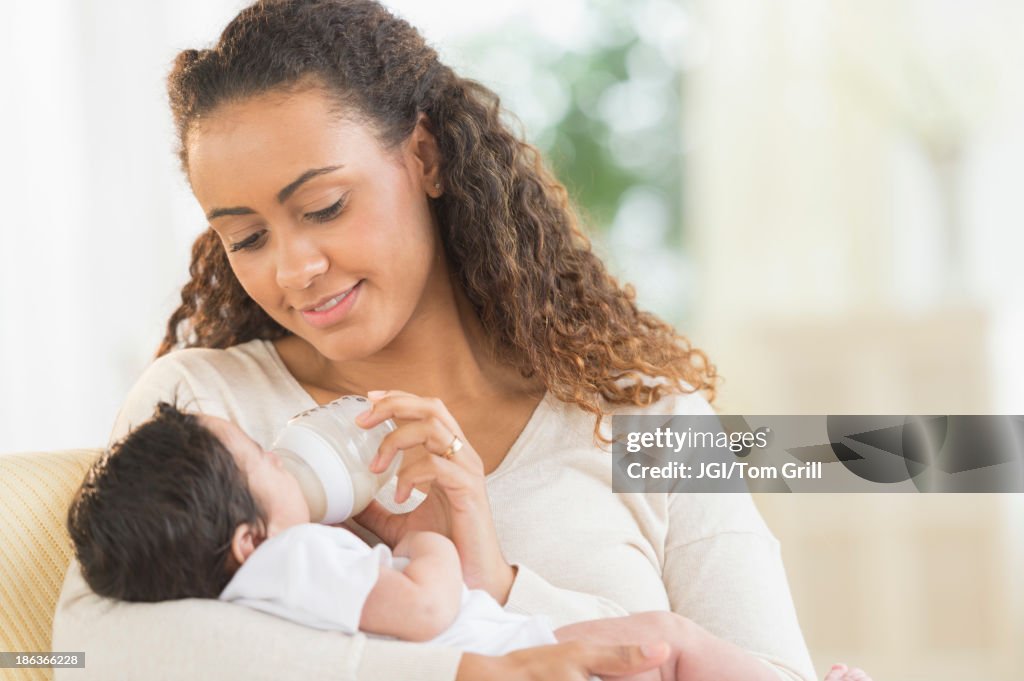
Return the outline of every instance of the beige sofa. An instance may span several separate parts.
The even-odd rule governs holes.
[[[42,453],[0,454],[0,610],[0,651],[19,652],[50,652],[53,614],[64,576],[72,554],[65,526],[67,508],[88,467],[101,454],[100,448]],[[0,679],[52,679],[52,670],[46,668],[17,669],[0,669]]]

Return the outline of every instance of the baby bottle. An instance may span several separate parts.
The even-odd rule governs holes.
[[[396,456],[389,467],[379,474],[371,473],[369,466],[385,436],[397,428],[390,419],[370,429],[364,429],[355,424],[355,417],[370,406],[369,401],[361,396],[348,395],[329,403],[303,412],[290,419],[271,447],[298,481],[310,508],[312,521],[327,524],[341,522],[366,508],[377,493],[396,473],[401,460],[401,452]]]

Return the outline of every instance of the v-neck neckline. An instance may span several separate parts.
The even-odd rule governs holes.
[[[505,473],[514,465],[514,459],[518,458],[533,440],[551,411],[551,406],[549,402],[552,398],[549,391],[546,391],[534,409],[529,419],[496,468],[485,476],[488,482]],[[300,411],[320,405],[288,369],[272,341],[261,339],[265,351],[279,371],[284,381],[290,389],[305,405]]]

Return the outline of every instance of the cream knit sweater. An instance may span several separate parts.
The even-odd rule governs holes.
[[[487,488],[505,557],[519,568],[506,608],[515,612],[547,615],[557,625],[648,610],[673,610],[761,658],[783,678],[810,681],[814,675],[792,603],[777,542],[746,494],[612,494],[610,451],[594,444],[592,416],[546,395],[500,466],[487,477]],[[119,603],[98,597],[87,588],[75,563],[71,564],[55,615],[53,650],[86,650],[87,668],[58,670],[57,679],[266,679],[307,678],[364,681],[451,681],[456,675],[459,651],[309,629],[284,620],[213,600],[189,600],[152,604]],[[112,443],[152,415],[155,402],[177,396],[180,407],[231,418],[265,448],[289,417],[316,404],[285,368],[271,342],[256,340],[226,350],[194,349],[176,351],[153,362],[130,392],[111,434]],[[697,395],[670,396],[648,409],[621,409],[618,413],[683,414],[710,413],[709,405]]]

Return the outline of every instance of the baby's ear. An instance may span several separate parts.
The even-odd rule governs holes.
[[[231,545],[231,553],[238,565],[242,565],[248,558],[262,541],[262,537],[258,529],[255,525],[248,523],[242,523],[236,529],[232,538]]]

